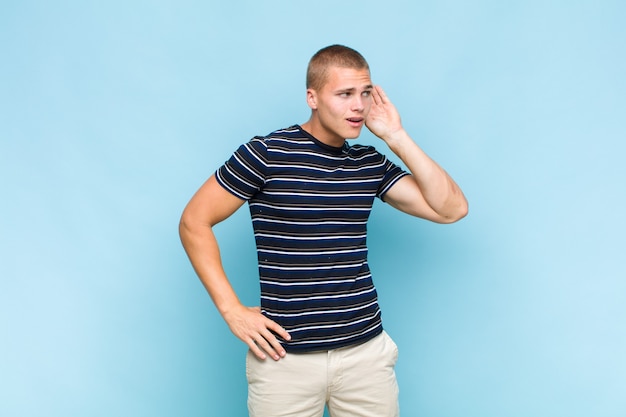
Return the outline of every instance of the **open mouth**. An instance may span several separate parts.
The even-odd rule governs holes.
[[[347,118],[346,120],[352,125],[357,126],[362,124],[364,120],[362,117],[356,117],[352,118]]]

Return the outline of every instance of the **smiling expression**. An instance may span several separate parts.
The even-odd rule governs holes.
[[[329,145],[338,147],[343,145],[345,139],[352,139],[358,137],[368,115],[372,104],[371,92],[373,88],[368,69],[358,69],[333,66],[329,68],[326,81],[321,90],[307,89],[307,100],[309,107],[313,110],[311,118],[303,127],[319,140]]]

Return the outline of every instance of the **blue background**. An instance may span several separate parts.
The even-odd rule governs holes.
[[[386,88],[414,139],[455,177],[470,201],[470,215],[458,224],[442,226],[407,217],[378,202],[370,222],[370,259],[380,294],[386,328],[400,347],[398,371],[403,416],[524,417],[532,416],[605,417],[626,415],[626,295],[624,250],[626,71],[626,5],[619,1],[313,1],[162,1],[3,1],[0,12],[0,416],[246,416],[245,346],[231,335],[194,274],[178,241],[177,224],[183,207],[196,189],[239,145],[253,136],[308,119],[304,85],[305,66],[315,50],[332,43],[345,43],[362,52],[371,64],[373,80]],[[246,208],[216,228],[227,272],[244,303],[258,303],[254,242]],[[358,140],[388,150],[367,132]]]

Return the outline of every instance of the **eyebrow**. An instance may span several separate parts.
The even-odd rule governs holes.
[[[357,88],[355,87],[352,87],[348,88],[341,88],[336,90],[336,92],[340,93],[343,92],[353,92],[357,90]],[[363,90],[369,90],[373,89],[373,85],[369,84],[364,87],[363,86]]]

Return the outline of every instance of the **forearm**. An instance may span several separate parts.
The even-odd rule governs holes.
[[[180,238],[195,271],[211,297],[216,307],[234,335],[243,341],[259,359],[265,359],[267,353],[277,361],[286,354],[276,335],[288,341],[291,337],[282,327],[262,314],[259,307],[246,307],[242,305],[226,276],[221,260],[219,247],[212,227],[227,218],[243,204],[243,200],[239,199],[220,186],[214,174],[194,195],[183,212],[179,227]]]
[[[457,219],[464,216],[467,211],[467,202],[461,190],[452,178],[416,144],[403,128],[383,139],[389,147],[403,162],[412,174],[412,178],[420,189],[421,193],[429,206],[442,217],[448,219]]]
[[[186,252],[196,273],[212,299],[217,309],[224,318],[234,308],[241,306],[240,302],[226,275],[222,265],[220,253],[218,244],[212,229],[209,225],[191,224],[183,219],[180,223],[179,230],[181,241]]]

